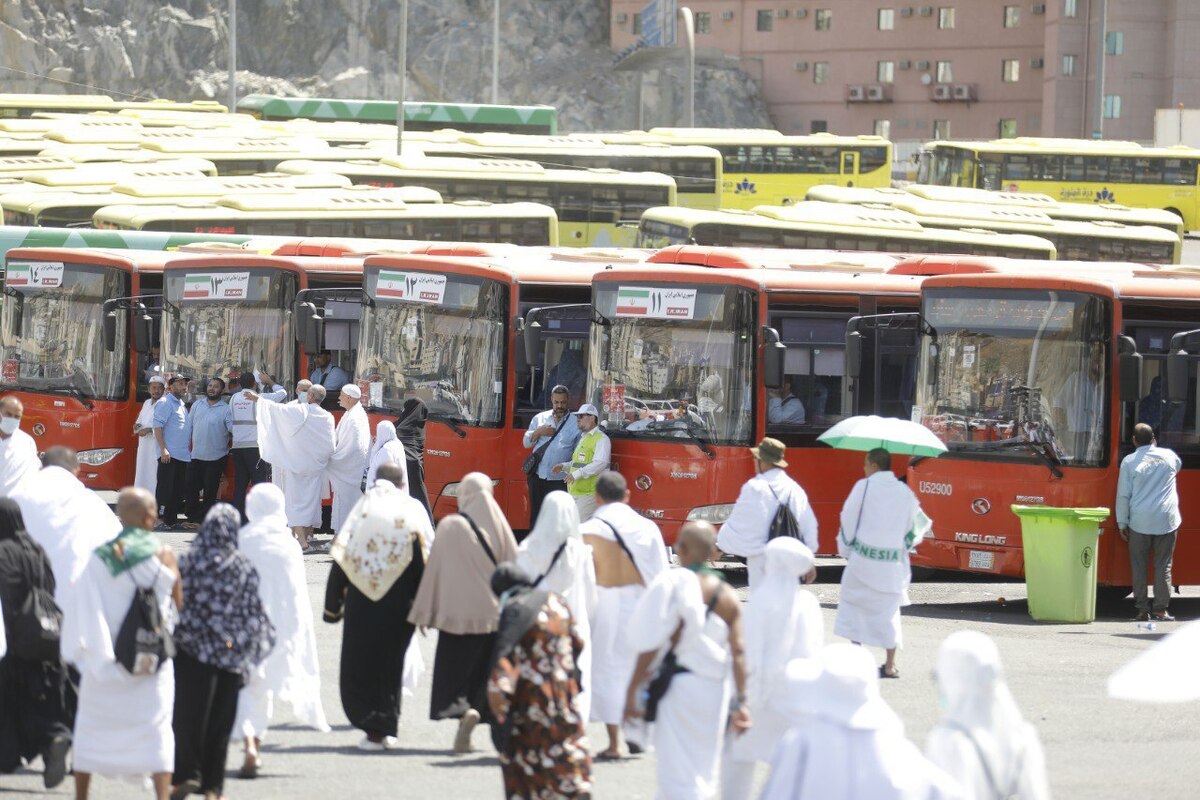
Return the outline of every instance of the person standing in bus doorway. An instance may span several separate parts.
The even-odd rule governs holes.
[[[278,403],[286,400],[286,392],[269,374],[244,372],[237,378],[239,391],[232,393],[229,403],[233,426],[231,455],[233,460],[234,481],[232,503],[242,516],[243,524],[247,522],[245,507],[246,494],[250,484],[258,485],[267,481],[269,477],[269,465],[261,459],[257,438],[257,421],[255,401],[251,400],[248,394],[261,387],[260,399]]]
[[[1140,422],[1134,427],[1133,441],[1137,449],[1123,459],[1120,470],[1116,503],[1117,522],[1121,538],[1128,543],[1137,620],[1173,621],[1174,617],[1168,613],[1173,553],[1181,520],[1176,480],[1182,465],[1180,457],[1171,449],[1158,447],[1151,426]],[[1153,615],[1148,593],[1147,572],[1148,562],[1153,563],[1154,575]]]
[[[582,405],[574,414],[581,434],[570,461],[556,465],[551,474],[564,474],[569,493],[576,502],[581,522],[588,521],[596,509],[596,482],[599,475],[607,469],[611,460],[611,442],[608,436],[599,429],[599,411],[591,403]]]
[[[784,457],[787,450],[781,441],[767,437],[749,451],[753,455],[756,474],[744,484],[727,520],[720,529],[717,544],[721,551],[746,558],[749,589],[753,592],[764,578],[765,562],[763,551],[767,543],[772,521],[783,503],[787,503],[800,528],[803,543],[816,554],[818,547],[818,524],[805,492],[785,471],[788,465]],[[816,579],[815,566],[805,577],[807,583]]]
[[[20,422],[23,415],[23,406],[18,398],[11,396],[0,398],[0,497],[8,497],[25,478],[41,469],[41,464],[33,438],[19,428]]]
[[[912,491],[891,472],[891,454],[881,447],[868,451],[864,460],[864,477],[855,484],[841,511],[841,527],[838,537],[839,554],[848,560],[842,578],[834,633],[857,644],[881,647],[886,650],[886,661],[879,669],[880,678],[899,678],[895,662],[896,650],[902,645],[900,608],[910,603],[907,590],[911,580],[911,569],[907,552],[929,532],[930,524]]]
[[[569,389],[560,383],[551,390],[551,409],[535,415],[523,439],[523,445],[539,458],[533,471],[527,474],[530,508],[530,529],[538,518],[543,501],[550,492],[565,489],[563,473],[554,471],[556,465],[563,463],[571,457],[582,435],[576,416],[569,413]]]
[[[134,426],[133,432],[138,441],[135,468],[134,485],[154,494],[157,484],[157,468],[160,452],[153,435],[153,416],[154,408],[163,397],[166,390],[166,380],[158,374],[149,379],[148,386],[150,397],[145,401]]]
[[[312,384],[325,386],[327,395],[336,395],[350,380],[349,376],[342,368],[331,364],[331,351],[323,350],[315,357],[315,366],[309,378]]]
[[[155,527],[156,532],[168,530],[176,525],[185,494],[187,466],[191,459],[191,420],[183,401],[190,379],[187,375],[176,375],[168,380],[168,392],[155,407],[153,425],[155,439],[160,453],[156,490],[160,521]]]
[[[226,388],[224,379],[214,377],[206,384],[206,395],[204,401],[194,402],[189,413],[189,421],[192,439],[191,460],[187,468],[187,513],[189,522],[185,527],[196,529],[215,501],[232,442],[233,420],[229,405],[222,398]]]

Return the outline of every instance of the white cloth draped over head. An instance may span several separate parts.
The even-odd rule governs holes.
[[[327,467],[327,477],[333,490],[333,504],[331,516],[331,525],[334,531],[339,531],[351,509],[362,495],[361,486],[368,464],[368,458],[371,444],[369,422],[366,412],[361,403],[357,403],[346,411],[337,423],[334,450]]]
[[[302,555],[287,524],[283,493],[273,483],[257,484],[246,496],[246,513],[249,521],[238,533],[238,548],[253,565],[259,576],[259,592],[263,606],[276,631],[276,643],[268,657],[255,668],[239,696],[237,721],[233,730],[243,736],[263,737],[269,724],[271,702],[276,698],[289,702],[298,720],[319,731],[330,730],[320,700],[320,677],[312,609],[308,592]]]
[[[18,485],[26,478],[40,470],[41,466],[35,441],[27,434],[19,429],[7,438],[0,438],[0,497],[10,497]]]
[[[350,582],[370,600],[377,602],[383,598],[413,561],[413,548],[420,548],[423,561],[428,563],[435,532],[423,505],[386,480],[378,480],[359,500],[336,535],[330,549],[331,558],[342,568]]]
[[[147,490],[152,494],[156,492],[157,480],[157,468],[161,454],[154,434],[137,437],[138,444],[137,448],[134,485]],[[149,429],[153,427],[153,411],[157,401],[149,397],[144,403],[135,424],[142,429]]]
[[[879,695],[877,666],[867,649],[841,642],[825,647],[816,658],[789,664],[789,702],[784,712],[798,715],[799,721],[780,742],[772,757],[770,778],[761,796],[762,800],[855,800],[868,797],[890,800],[941,800],[962,797],[954,781],[927,760],[905,736],[902,723]]]
[[[30,475],[11,497],[20,506],[28,534],[47,554],[56,582],[55,595],[62,609],[69,608],[64,599],[96,548],[116,537],[122,529],[121,523],[100,497],[64,468],[52,466]]]
[[[279,404],[259,401],[257,410],[258,438],[261,459],[270,463],[279,476],[284,493],[287,524],[293,527],[312,527],[320,524],[320,505],[324,473],[334,449],[335,441],[333,417],[318,405],[306,403]]]
[[[396,487],[409,494],[409,488],[407,472],[407,461],[403,444],[398,440],[394,422],[385,420],[378,423],[374,443],[371,448],[369,458],[365,484],[369,487],[374,486],[378,469],[381,465],[390,462],[398,466],[405,476],[402,484]]]
[[[175,690],[173,662],[167,662],[152,676],[133,676],[117,663],[113,644],[132,602],[136,586],[152,588],[168,630],[174,627],[176,616],[171,597],[176,575],[155,556],[147,559],[114,577],[102,559],[89,555],[71,594],[72,607],[63,606],[62,649],[63,659],[76,665],[82,675],[72,744],[75,770],[113,777],[130,777],[157,772],[171,772],[174,767],[174,740],[172,721]]]
[[[957,779],[970,800],[1015,796],[1027,800],[1044,800],[1051,795],[1045,773],[1044,755],[1036,729],[1024,719],[1006,683],[997,646],[988,636],[975,631],[959,631],[946,638],[939,649],[935,669],[943,715],[930,733],[926,750],[929,759]]]

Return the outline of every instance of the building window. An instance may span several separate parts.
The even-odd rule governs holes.
[[[1007,118],[999,120],[998,131],[999,138],[1013,138],[1017,136],[1017,123],[1016,119]]]
[[[950,139],[950,120],[934,120],[933,125],[933,135],[934,139]]]
[[[756,19],[756,30],[760,32],[768,32],[773,30],[774,12],[770,9],[758,9]]]
[[[632,15],[632,33],[636,35],[640,34],[642,30],[642,21],[640,12],[637,12]]]
[[[832,10],[828,9],[817,9],[815,12],[815,29],[818,31],[827,31],[831,29],[832,21]]]
[[[1020,59],[1009,59],[1002,62],[1002,78],[1003,82],[1019,82]]]
[[[813,120],[810,124],[810,133],[814,134],[819,133],[824,133],[828,131],[828,124],[826,120]]]
[[[830,62],[814,62],[813,67],[813,82],[817,84],[823,84],[828,82],[830,73]]]
[[[1119,119],[1121,110],[1121,97],[1118,95],[1105,95],[1103,103],[1103,115],[1105,119]]]
[[[894,19],[895,13],[894,9],[888,8],[882,8],[878,10],[878,19],[877,24],[879,30],[894,30]]]
[[[890,120],[875,120],[874,125],[874,134],[885,139],[890,137]]]
[[[1106,33],[1105,51],[1106,55],[1115,56],[1123,54],[1123,32],[1114,31]]]
[[[1078,5],[1077,0],[1064,0],[1063,11],[1063,16],[1067,18],[1075,18],[1078,14]]]
[[[711,12],[697,12],[694,17],[695,31],[698,34],[706,34],[711,32]]]
[[[1020,7],[1015,5],[1005,5],[1004,10],[1003,23],[1005,28],[1013,28],[1018,27],[1020,19]]]
[[[877,75],[876,80],[880,83],[892,83],[894,79],[894,74],[895,62],[891,61],[881,61],[877,63]]]
[[[936,64],[936,81],[939,83],[949,83],[953,81],[952,70],[952,63],[949,61],[938,61]]]
[[[1077,57],[1074,55],[1063,55],[1062,58],[1061,75],[1064,77],[1070,77],[1076,75],[1077,61]]]
[[[945,30],[955,28],[955,7],[939,7],[938,24],[938,28]]]

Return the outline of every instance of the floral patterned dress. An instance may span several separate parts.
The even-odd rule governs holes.
[[[489,692],[501,694],[504,714],[511,716],[511,736],[500,754],[506,799],[547,800],[564,797],[581,798],[591,796],[591,761],[585,737],[584,722],[575,709],[575,699],[579,692],[579,682],[575,664],[576,655],[583,644],[573,630],[570,612],[559,596],[550,594],[536,621],[507,657],[500,660],[489,679]]]

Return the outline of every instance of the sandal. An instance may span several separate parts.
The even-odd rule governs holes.
[[[185,800],[191,794],[199,792],[200,784],[198,780],[188,780],[180,784],[173,787],[170,796],[170,800]]]
[[[897,679],[900,677],[900,673],[898,669],[894,667],[892,672],[887,672],[885,666],[881,665],[879,668],[879,676],[883,679]]]
[[[257,778],[262,764],[261,758],[256,756],[251,762],[244,762],[237,775],[238,778],[248,780]]]
[[[598,754],[595,758],[595,760],[605,762],[617,762],[621,761],[623,757],[620,753],[613,753],[609,751],[605,751]]]

